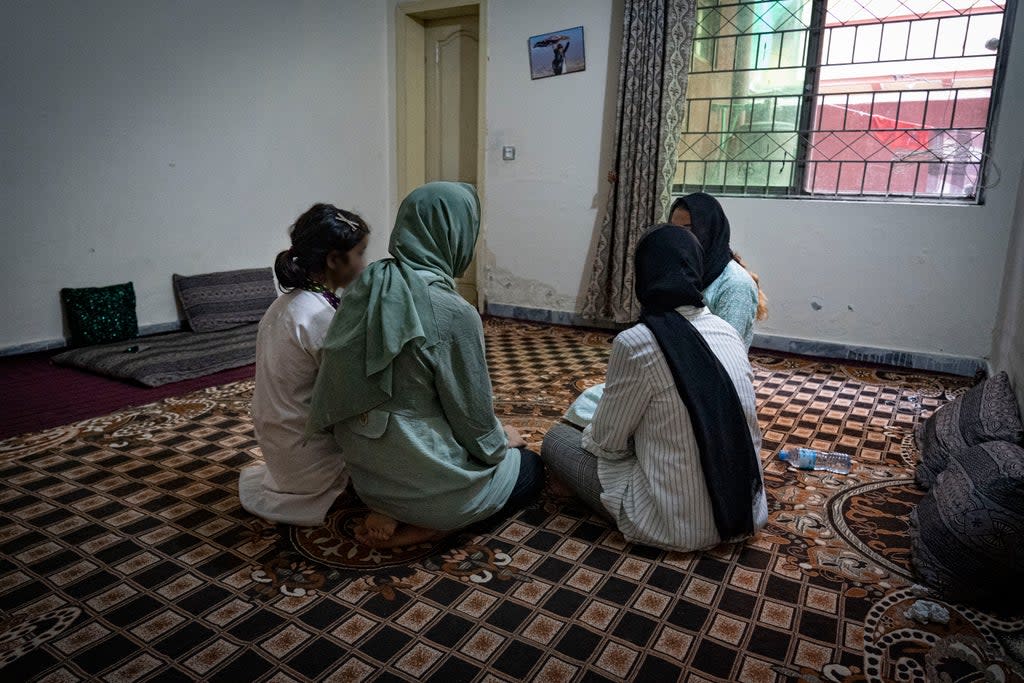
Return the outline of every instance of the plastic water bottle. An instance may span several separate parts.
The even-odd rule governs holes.
[[[841,474],[848,474],[851,469],[851,457],[847,454],[835,452],[823,452],[808,448],[799,447],[779,451],[779,459],[790,463],[799,469],[808,470],[823,470]]]

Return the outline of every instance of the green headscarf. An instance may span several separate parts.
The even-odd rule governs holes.
[[[389,245],[390,258],[375,262],[347,289],[326,336],[320,368],[314,389],[307,433],[320,432],[341,421],[376,408],[391,398],[393,387],[392,363],[406,345],[414,342],[427,349],[439,340],[427,287],[437,284],[454,290],[456,277],[460,276],[472,261],[479,230],[479,200],[472,185],[450,182],[432,182],[417,188],[404,199],[399,209]]]

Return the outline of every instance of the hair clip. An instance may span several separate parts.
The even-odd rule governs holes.
[[[340,212],[334,214],[336,219],[347,224],[354,229],[359,230],[361,229],[361,226],[357,223],[346,217]]]

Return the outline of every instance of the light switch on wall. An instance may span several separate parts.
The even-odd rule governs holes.
[[[502,147],[502,159],[506,161],[510,161],[515,159],[516,153],[515,146],[507,145]]]

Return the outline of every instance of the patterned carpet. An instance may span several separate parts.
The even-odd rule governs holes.
[[[759,353],[754,356],[770,510],[770,525],[752,542],[701,553],[668,553],[626,544],[618,533],[576,503],[547,492],[537,504],[485,534],[391,552],[372,551],[354,544],[350,529],[363,510],[350,496],[338,501],[325,528],[301,530],[261,523],[238,508],[237,470],[258,456],[248,415],[252,381],[241,381],[0,443],[0,679],[6,681],[299,681],[426,680],[445,681],[757,681],[1022,680],[1024,619],[1001,618],[949,603],[949,624],[919,624],[904,614],[916,599],[909,562],[907,513],[922,496],[910,479],[916,455],[909,436],[915,423],[971,384],[962,378],[857,367]],[[498,414],[523,430],[534,447],[579,390],[602,378],[611,340],[607,334],[488,319],[486,329]],[[852,452],[857,463],[849,476],[790,471],[773,457],[783,443]]]

